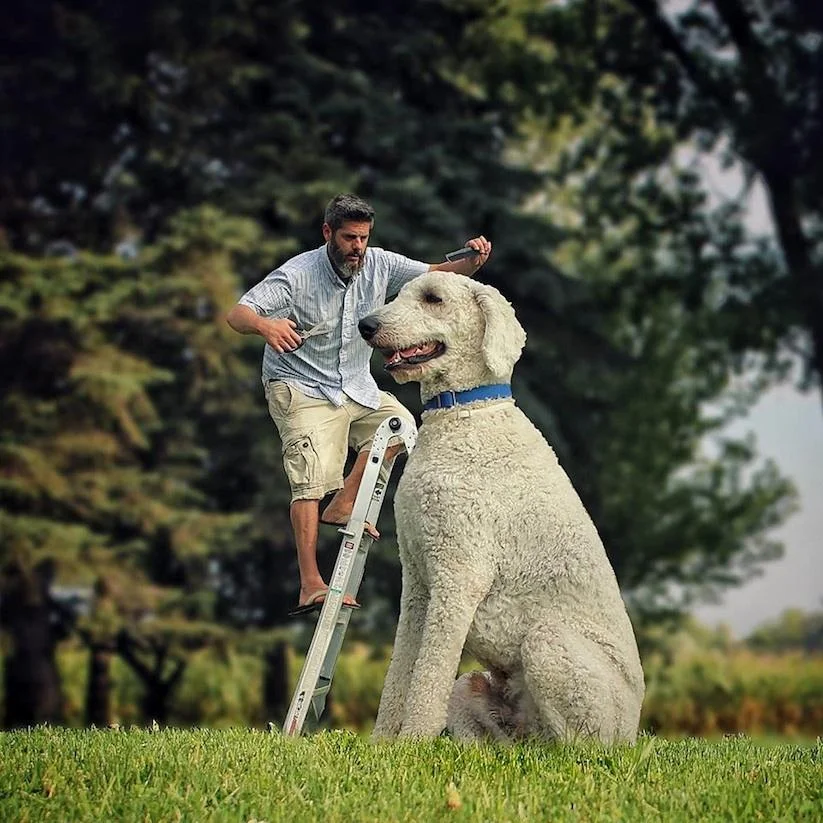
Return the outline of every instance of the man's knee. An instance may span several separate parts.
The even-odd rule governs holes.
[[[412,413],[395,398],[387,393],[383,393],[380,408],[368,416],[367,420],[363,420],[358,428],[359,440],[352,445],[359,453],[370,449],[375,434],[381,425],[393,417],[399,417],[411,431],[416,431],[416,423]],[[388,447],[394,450],[394,454],[405,448],[405,440],[399,436],[392,436],[388,442]],[[363,423],[367,423],[367,428],[363,427]]]

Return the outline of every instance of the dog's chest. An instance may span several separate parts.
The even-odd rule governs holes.
[[[548,448],[540,435],[520,411],[509,404],[470,411],[452,411],[425,419],[420,428],[416,445],[407,462],[403,477],[407,482],[429,486],[450,488],[473,484],[486,487],[489,481],[510,473],[512,464],[523,465],[525,454],[534,454],[537,448]]]
[[[412,507],[419,506],[423,501],[466,493],[467,487],[483,485],[489,470],[489,452],[483,447],[484,435],[471,426],[426,429],[425,424],[421,429],[416,446],[407,461],[397,491],[396,500]]]

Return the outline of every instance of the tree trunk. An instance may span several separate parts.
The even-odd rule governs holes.
[[[173,688],[169,683],[158,680],[154,680],[150,682],[144,682],[145,691],[141,701],[141,706],[144,719],[147,723],[155,723],[162,725],[166,723],[169,712],[169,702]]]
[[[771,210],[789,274],[793,281],[799,312],[804,319],[810,333],[812,345],[811,364],[823,389],[823,273],[814,265],[808,240],[804,234],[794,194],[793,180],[778,169],[773,171],[767,166],[761,166],[770,200]],[[791,150],[786,146],[785,151]]]
[[[263,697],[265,716],[270,720],[274,718],[282,722],[288,709],[291,696],[289,688],[289,676],[290,648],[288,643],[284,641],[279,641],[266,651],[264,662],[264,674]]]
[[[111,672],[112,656],[112,651],[109,647],[95,643],[90,649],[88,680],[86,695],[85,716],[86,725],[94,725],[100,727],[106,727],[112,724],[111,696],[112,692]]]
[[[12,650],[6,658],[4,668],[5,709],[3,723],[5,728],[22,728],[46,723],[59,724],[63,722],[63,697],[60,677],[55,656],[56,644],[62,639],[59,622],[56,618],[49,592],[53,571],[51,564],[42,563],[31,572],[16,562],[5,570],[0,591],[0,622],[11,640]]]
[[[161,642],[145,642],[134,637],[126,630],[121,630],[116,637],[116,648],[123,660],[133,669],[140,679],[145,690],[141,702],[144,720],[158,724],[165,723],[168,716],[170,698],[178,685],[186,668],[186,661],[181,658],[171,659],[172,668],[170,673],[164,675],[169,661],[169,646]],[[148,655],[151,659],[150,664],[140,658],[139,653]]]

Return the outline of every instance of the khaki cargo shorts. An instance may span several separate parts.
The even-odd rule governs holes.
[[[292,500],[319,499],[343,487],[343,474],[349,447],[358,452],[370,448],[375,431],[383,421],[397,415],[415,426],[413,415],[393,396],[385,391],[380,393],[380,407],[374,410],[347,399],[340,408],[327,400],[309,397],[283,381],[269,381],[264,388],[270,414],[278,430],[281,440],[284,466],[291,488]]]

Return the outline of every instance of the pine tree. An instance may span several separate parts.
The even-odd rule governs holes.
[[[222,552],[231,554],[243,541],[250,517],[244,510],[225,507],[211,475],[215,446],[221,428],[239,438],[244,415],[252,416],[250,396],[237,401],[231,382],[249,376],[234,335],[224,326],[223,315],[238,289],[233,254],[255,242],[256,228],[207,209],[180,217],[163,239],[131,261],[82,253],[70,258],[43,259],[8,253],[3,256],[1,367],[4,389],[0,405],[0,441],[3,562],[8,566],[2,598],[7,622],[13,634],[24,600],[48,589],[36,581],[30,595],[21,595],[20,580],[38,580],[35,571],[44,561],[55,566],[62,585],[104,586],[117,608],[79,628],[96,653],[115,645],[151,686],[147,692],[166,694],[178,678],[165,675],[166,660],[181,671],[184,659],[175,649],[200,645],[221,632],[212,626],[211,566]],[[17,631],[13,659],[25,657],[34,640]],[[147,649],[155,663],[141,662],[140,649]],[[7,706],[14,706],[14,694],[7,694]]]

